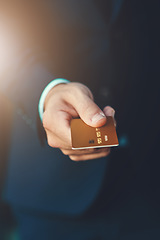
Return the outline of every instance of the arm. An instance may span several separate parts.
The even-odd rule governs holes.
[[[36,112],[40,95],[45,86],[55,77],[49,73],[41,60],[44,58],[42,50],[33,44],[21,38],[20,33],[16,34],[15,32],[9,31],[9,34],[4,41],[4,46],[7,50],[8,54],[8,59],[3,62],[1,74],[2,73],[1,89],[11,98],[16,105],[24,109],[25,112],[32,118],[34,123],[36,120]],[[43,120],[43,124],[46,131],[49,145],[53,147],[59,147],[62,151],[64,153],[72,157],[73,153],[71,149],[70,133],[69,122],[72,117],[79,116],[87,123],[92,126],[99,126],[105,123],[106,119],[99,107],[94,103],[92,95],[89,89],[84,85],[76,83],[71,83],[69,84],[56,86],[47,96],[45,103],[45,111]],[[108,149],[98,150],[104,154],[98,154],[96,150],[84,151],[74,152],[74,160],[82,160],[100,157],[108,155]],[[113,115],[113,109],[107,108],[107,114],[104,109],[105,114]],[[61,128],[65,136],[65,142],[62,138],[62,133]],[[53,126],[53,121],[52,115],[56,118]],[[84,114],[84,109],[88,109],[87,114]],[[92,119],[98,119],[98,116],[102,117],[98,121]],[[8,50],[11,45],[12,49]],[[96,118],[92,118],[95,114]],[[74,101],[75,105],[72,105]]]

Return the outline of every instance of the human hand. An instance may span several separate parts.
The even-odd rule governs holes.
[[[49,146],[56,148],[60,148],[63,153],[64,154],[69,156],[71,160],[78,161],[94,159],[103,157],[107,156],[110,152],[110,148],[105,148],[78,150],[72,150],[71,139],[70,123],[71,119],[79,117],[87,124],[93,127],[99,127],[104,125],[107,120],[107,116],[111,116],[114,117],[115,112],[113,108],[107,106],[102,110],[95,104],[93,100],[93,96],[91,92],[85,85],[79,83],[71,82],[73,83],[61,84],[54,87],[48,94],[45,101],[44,108],[43,121],[43,125],[47,135],[47,139]]]

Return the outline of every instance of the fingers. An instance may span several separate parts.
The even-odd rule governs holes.
[[[81,84],[75,83],[71,83],[72,85],[71,84],[72,91],[70,95],[68,95],[68,99],[76,110],[81,119],[87,124],[93,127],[98,127],[103,126],[106,122],[106,117],[102,110],[95,104],[91,96],[90,90],[85,86]]]
[[[53,100],[51,99],[52,104],[50,106],[48,103],[48,106],[44,113],[43,118],[43,126],[45,130],[47,135],[47,139],[49,146],[57,148],[71,148],[71,137],[70,124],[70,120],[74,117],[78,117],[78,113],[74,110],[72,106],[70,106],[64,102],[61,97],[60,99],[55,96],[54,95]]]
[[[91,99],[86,96],[85,96],[82,101],[81,104],[78,104],[78,101],[76,101],[74,102],[74,106],[76,109],[81,119],[88,125],[94,127],[98,127],[103,126],[106,122],[106,117],[104,113],[101,110]]]
[[[77,150],[73,149],[75,150],[71,149],[62,149],[60,150],[64,153],[62,154],[69,155],[81,155],[86,154],[99,153],[99,152],[107,150],[104,148],[90,148],[88,149]]]
[[[71,143],[70,134],[63,138],[63,137],[56,135],[56,134],[49,130],[46,130],[47,141],[49,146],[55,148],[62,148],[62,147],[66,149],[71,149]],[[62,135],[64,134],[59,134]]]
[[[110,152],[110,148],[100,148],[94,149],[96,148],[90,148],[92,149],[79,150],[75,150],[61,149],[62,153],[69,156],[71,160],[76,161],[81,161],[95,159],[104,157],[108,156]]]
[[[105,106],[103,110],[103,112],[104,112],[106,116],[112,116],[114,119],[115,114],[115,110],[111,107],[109,106]]]
[[[56,148],[72,149],[71,148],[71,135],[70,120],[72,119],[72,115],[74,114],[70,114],[66,111],[63,111],[63,110],[54,108],[51,113],[49,118],[47,111],[44,115],[44,121],[43,126],[44,124],[47,136],[47,139],[49,146]],[[66,107],[64,105],[63,109]]]
[[[112,116],[114,120],[114,124],[116,128],[116,121],[114,117],[115,117],[115,111],[112,107],[108,106],[106,106],[105,108],[104,106],[103,112],[104,112],[106,116]]]
[[[77,155],[69,155],[70,159],[74,161],[84,161],[89,160],[96,159],[108,156],[110,152],[110,151],[109,147],[108,149],[105,149],[105,151],[101,151],[97,153],[96,152],[94,153],[89,154]]]

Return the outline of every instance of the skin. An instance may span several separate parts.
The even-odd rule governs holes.
[[[93,96],[90,90],[84,85],[76,82],[71,82],[73,83],[60,84],[53,88],[48,94],[45,100],[44,109],[43,122],[43,126],[45,130],[47,135],[47,139],[49,146],[55,148],[59,148],[63,154],[68,155],[71,160],[76,161],[81,161],[95,159],[108,156],[110,152],[110,148],[89,149],[81,150],[72,150],[71,143],[71,139],[70,122],[72,118],[80,117],[85,123],[93,127],[99,127],[105,124],[107,120],[107,116],[111,116],[114,117],[115,113],[114,109],[109,106],[107,106],[102,110],[94,103]]]

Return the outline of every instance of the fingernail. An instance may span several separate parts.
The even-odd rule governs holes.
[[[113,109],[106,109],[105,112],[106,116],[112,116],[114,119],[115,114],[115,110]]]
[[[102,112],[98,113],[97,114],[93,116],[92,121],[92,123],[95,123],[104,118],[105,118],[105,114]]]

